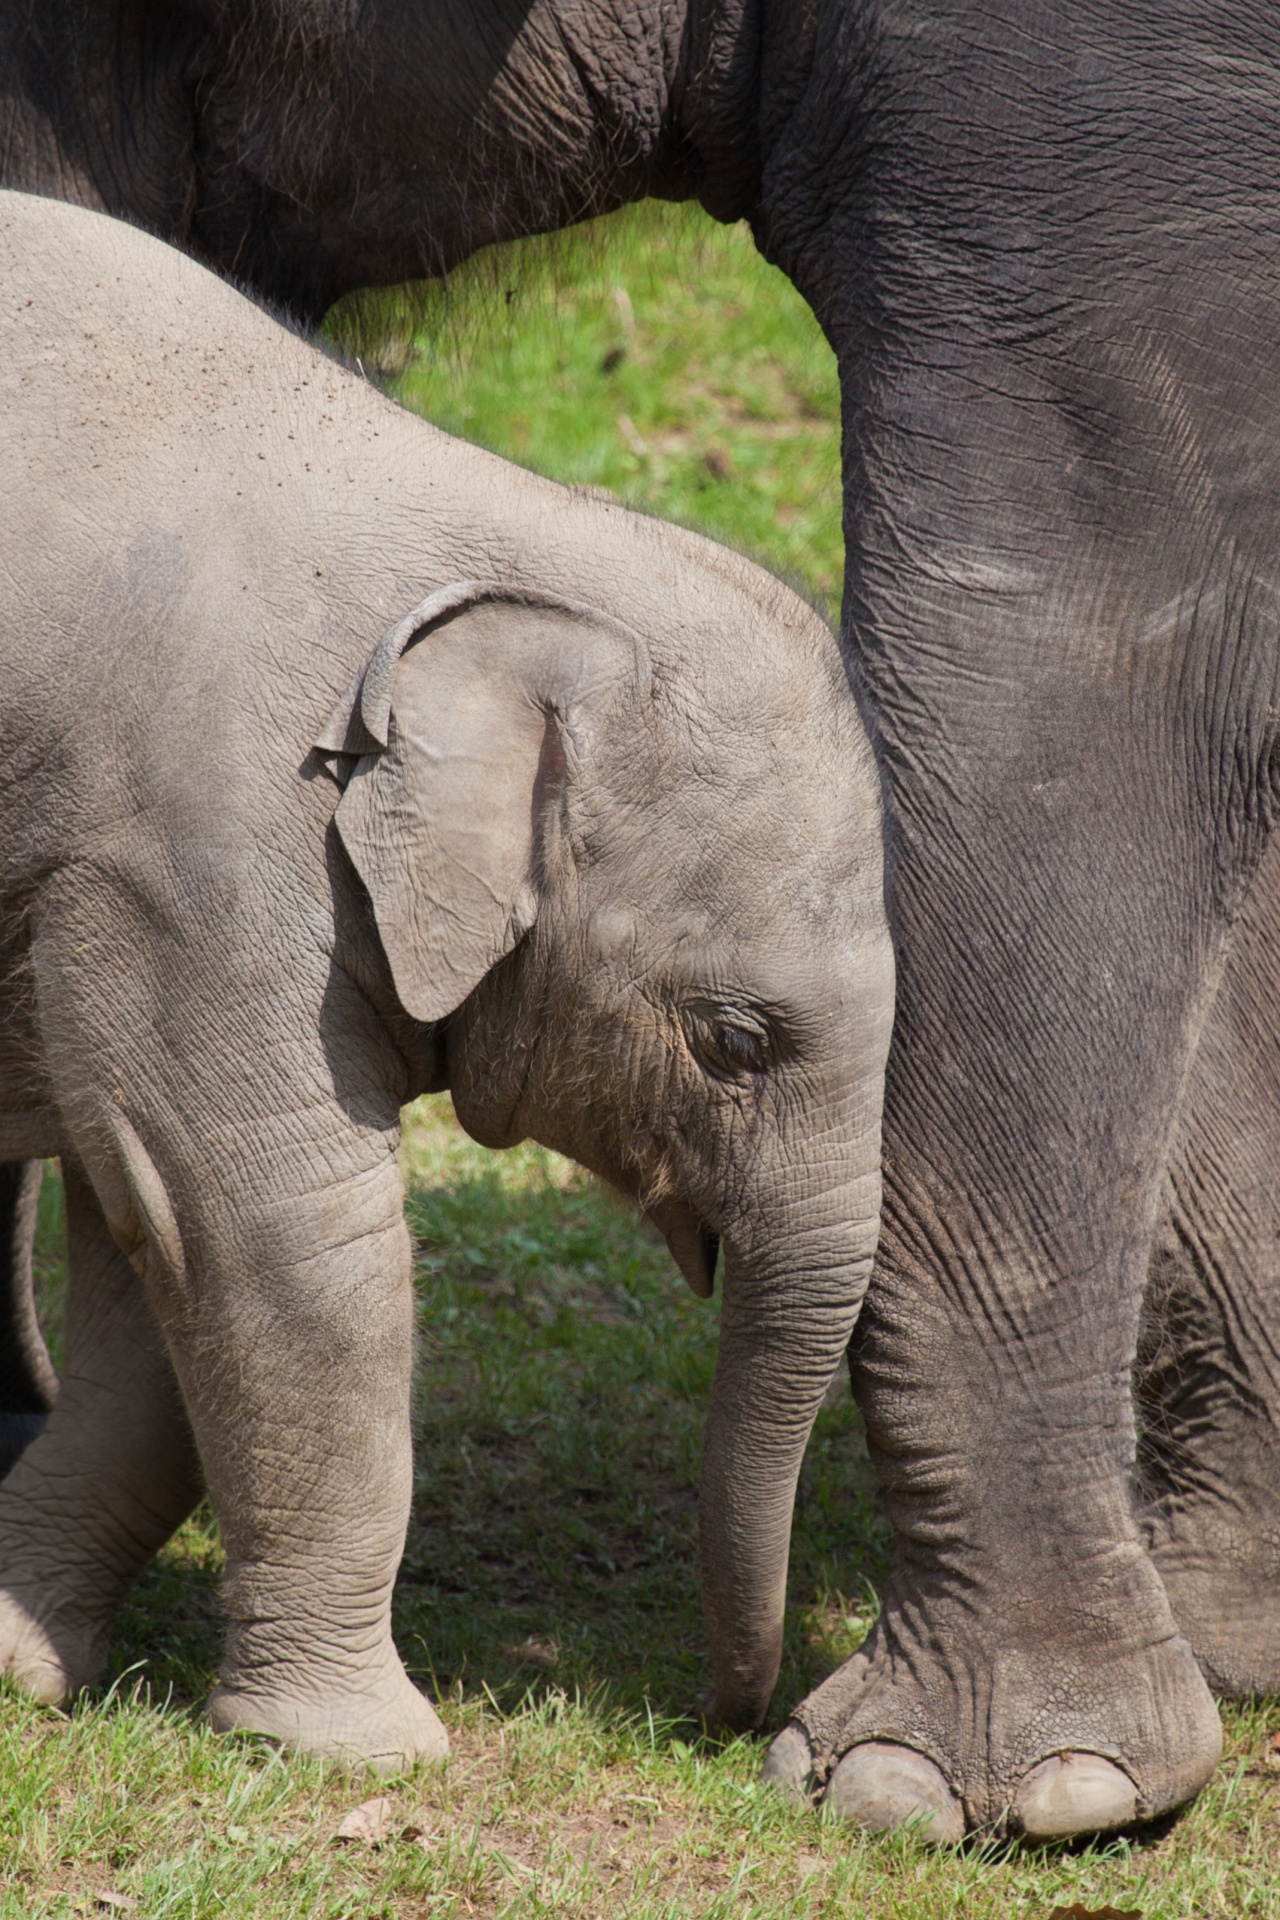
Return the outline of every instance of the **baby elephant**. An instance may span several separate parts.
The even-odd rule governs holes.
[[[398,1660],[388,1618],[410,1499],[411,1261],[396,1154],[402,1104],[446,1086],[468,1131],[495,1148],[532,1137],[574,1157],[637,1199],[700,1294],[724,1248],[724,1315],[702,1477],[701,1548],[719,1716],[733,1726],[759,1722],[777,1675],[793,1485],[811,1422],[852,1330],[877,1239],[881,1086],[892,1011],[892,959],[882,913],[878,779],[830,634],[798,600],[754,566],[690,534],[546,483],[414,420],[182,255],[102,215],[0,194],[0,1161],[63,1156],[70,1263],[66,1373],[50,1420],[0,1489],[0,1669],[55,1702],[99,1672],[122,1593],[207,1487],[226,1544],[228,1641],[212,1718],[383,1768],[446,1750],[445,1730]]]

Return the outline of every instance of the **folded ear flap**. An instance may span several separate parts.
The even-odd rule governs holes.
[[[412,1017],[432,1022],[455,1010],[496,962],[512,950],[537,917],[550,835],[555,834],[567,787],[592,749],[593,721],[605,690],[637,671],[639,644],[625,629],[598,612],[571,602],[472,583],[460,583],[432,596],[389,631],[315,743],[323,752],[360,755],[336,813],[337,829],[369,896],[399,998]]]

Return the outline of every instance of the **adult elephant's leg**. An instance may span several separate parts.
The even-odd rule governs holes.
[[[940,1837],[987,1825],[1044,1836],[1115,1827],[1180,1804],[1205,1782],[1221,1750],[1216,1710],[1143,1542],[1130,1505],[1135,1439],[1130,1376],[1171,1117],[1222,940],[1210,883],[1213,824],[1198,818],[1200,779],[1181,783],[1194,743],[1171,745],[1162,707],[1147,744],[1136,729],[1129,676],[1099,644],[1095,670],[1086,626],[1076,643],[1067,612],[1053,616],[1066,659],[1043,645],[1037,676],[1025,672],[1034,633],[1002,687],[975,605],[939,638],[939,677],[881,721],[892,787],[891,905],[901,971],[885,1120],[885,1197],[878,1265],[854,1340],[853,1376],[896,1537],[884,1614],[867,1648],[799,1707],[772,1767],[794,1777],[810,1767],[833,1808],[874,1827],[920,1814]]]
[[[99,1203],[80,1167],[64,1160],[69,1268],[65,1373],[56,1405],[44,1429],[0,1489],[0,1668],[41,1699],[57,1702],[95,1678],[106,1660],[113,1621],[121,1599],[134,1579],[189,1511],[199,1493],[199,1471],[177,1384],[140,1279],[111,1237]]]
[[[1164,1219],[1158,1228],[1145,1301],[1138,1373],[1141,1429],[1139,1487],[1143,1527],[1178,1621],[1215,1693],[1236,1697],[1280,1692],[1280,845],[1271,844],[1235,928],[1220,987],[1204,1023],[1170,1160]]]
[[[42,1162],[0,1162],[0,1479],[42,1429],[56,1397],[58,1383],[35,1314],[32,1259],[38,1201],[43,1177]]]

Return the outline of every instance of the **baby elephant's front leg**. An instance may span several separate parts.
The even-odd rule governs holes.
[[[233,1172],[202,1169],[201,1195],[183,1221],[191,1274],[185,1310],[174,1314],[171,1339],[226,1549],[227,1650],[210,1711],[216,1726],[259,1731],[303,1750],[390,1770],[447,1752],[447,1736],[432,1707],[406,1676],[390,1634],[391,1598],[407,1523],[411,1491],[410,1395],[413,1325],[410,1252],[399,1175],[390,1149],[383,1165],[316,1191],[314,1168],[334,1160],[317,1149],[307,1170],[269,1202],[249,1195]]]

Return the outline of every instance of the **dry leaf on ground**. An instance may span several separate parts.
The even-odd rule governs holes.
[[[393,1820],[393,1810],[391,1800],[383,1795],[355,1806],[346,1814],[332,1835],[332,1841],[372,1846],[377,1846],[389,1836]]]
[[[531,1637],[521,1643],[504,1645],[503,1652],[507,1657],[548,1670],[555,1666],[559,1658],[560,1649],[554,1639]]]

